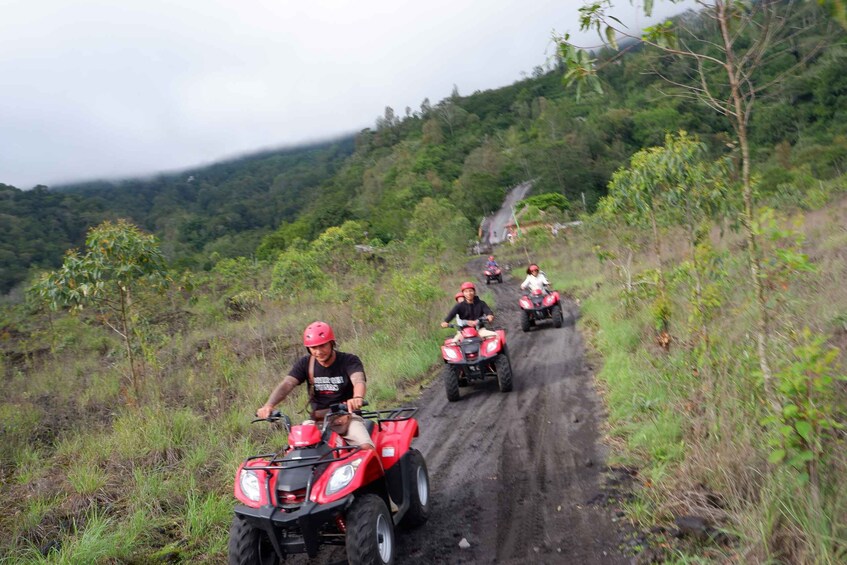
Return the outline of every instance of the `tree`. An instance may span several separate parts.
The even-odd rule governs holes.
[[[449,200],[426,197],[417,204],[413,212],[409,225],[407,237],[410,242],[417,245],[427,255],[433,259],[446,249],[463,250],[472,236],[473,232],[471,224],[456,208]]]
[[[144,233],[136,226],[123,219],[114,224],[107,221],[91,229],[86,239],[87,250],[83,255],[74,250],[67,253],[62,266],[58,270],[45,274],[30,288],[36,297],[47,303],[52,310],[68,307],[72,310],[80,310],[89,305],[97,309],[108,326],[122,338],[126,351],[129,365],[131,382],[136,400],[140,400],[141,385],[134,355],[135,330],[139,317],[138,305],[132,301],[136,291],[146,287],[162,292],[171,282],[156,237]]]
[[[660,231],[661,227],[666,223],[666,211],[662,204],[663,192],[668,187],[661,182],[662,172],[657,166],[655,148],[640,151],[631,157],[629,169],[619,169],[613,176],[609,184],[609,194],[602,199],[599,207],[603,215],[610,218],[616,218],[627,225],[639,227],[649,227],[652,235],[653,249],[657,263],[657,282],[658,298],[656,304],[656,315],[660,331],[666,335],[669,329],[670,313],[666,290]]]
[[[686,61],[688,76],[684,81],[654,70],[669,86],[668,95],[693,98],[728,120],[735,135],[741,163],[740,190],[743,207],[739,218],[745,232],[751,283],[756,297],[758,320],[756,336],[758,358],[767,396],[772,408],[778,411],[769,356],[771,324],[767,298],[762,282],[762,255],[755,227],[754,191],[751,176],[751,157],[748,128],[756,102],[791,72],[803,66],[820,52],[825,42],[813,42],[800,51],[798,40],[809,28],[805,21],[816,22],[813,6],[769,0],[750,2],[742,0],[700,0],[701,18],[683,17],[646,28],[640,37],[633,36],[610,12],[615,8],[611,0],[602,0],[580,8],[580,29],[597,31],[605,47],[619,49],[618,36],[640,42],[676,59]],[[569,85],[577,85],[577,97],[583,85],[591,86],[598,94],[603,92],[594,59],[587,50],[574,45],[567,33],[559,39],[559,51],[566,66],[564,81]],[[820,0],[835,13],[843,15],[843,1]],[[792,9],[807,10],[808,19],[793,18]],[[786,68],[781,59],[786,55],[793,58],[793,64]],[[646,15],[651,15],[653,1],[643,4]],[[774,74],[773,67],[781,69]]]

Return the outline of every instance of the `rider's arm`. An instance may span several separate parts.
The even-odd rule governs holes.
[[[487,304],[483,301],[481,301],[482,311],[483,315],[485,315],[488,321],[488,322],[492,322],[494,318],[494,316],[493,312]]]
[[[353,383],[353,397],[347,401],[348,409],[350,411],[358,410],[362,408],[366,393],[366,381],[364,372],[356,372],[350,375],[351,382]]]
[[[267,402],[257,410],[256,415],[260,418],[267,418],[275,406],[285,398],[300,382],[298,379],[288,374],[273,391],[270,395]]]
[[[447,327],[443,324],[449,324],[456,316],[458,314],[461,303],[456,303],[445,318],[442,324],[442,327]]]

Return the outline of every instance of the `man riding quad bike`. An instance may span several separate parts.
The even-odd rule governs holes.
[[[559,328],[563,325],[563,314],[558,291],[551,290],[549,282],[544,274],[540,272],[539,267],[532,263],[527,270],[527,277],[521,285],[521,289],[526,291],[519,300],[519,304],[522,310],[521,315],[521,327],[524,332],[528,332],[541,319],[552,319],[554,327]]]
[[[343,402],[331,406],[320,428],[313,420],[292,427],[288,417],[276,412],[253,421],[282,422],[288,433],[288,446],[280,452],[249,457],[236,472],[234,491],[237,499],[229,540],[229,565],[255,565],[278,564],[290,554],[305,553],[315,558],[321,545],[345,545],[349,564],[388,565],[395,560],[395,525],[418,526],[427,521],[430,512],[429,481],[425,461],[420,452],[411,447],[412,439],[418,435],[418,422],[413,418],[416,408],[360,412],[376,449],[370,449],[347,444],[333,429],[333,421],[351,416]]]
[[[448,338],[441,347],[444,363],[443,375],[448,401],[457,401],[460,397],[459,386],[466,386],[471,382],[493,376],[497,378],[501,392],[508,392],[512,390],[512,371],[507,349],[505,330],[491,331],[484,327],[486,323],[491,323],[495,317],[486,303],[476,296],[475,285],[471,282],[465,282],[460,286],[465,298],[464,302],[457,302],[440,325],[444,327],[459,327],[460,331],[452,338]],[[454,319],[457,324],[450,324]]]
[[[499,329],[487,337],[482,337],[477,328],[482,328],[486,318],[479,318],[474,325],[466,325],[460,330],[461,338],[458,342],[455,337],[446,339],[441,347],[443,359],[445,363],[442,375],[448,401],[454,402],[460,399],[460,387],[469,386],[472,382],[481,381],[489,377],[496,377],[500,392],[510,392],[513,387],[513,375],[507,347],[505,330]],[[451,324],[447,327],[456,327]]]
[[[503,282],[502,274],[502,270],[494,259],[494,256],[489,256],[488,261],[486,265],[483,273],[485,277],[487,285],[494,281],[501,283]]]

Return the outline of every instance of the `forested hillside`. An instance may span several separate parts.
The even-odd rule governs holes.
[[[644,32],[653,44],[629,43],[586,54],[561,41],[561,62],[501,89],[452,96],[399,114],[390,108],[356,137],[300,149],[274,152],[159,178],[26,191],[0,185],[2,291],[15,288],[0,308],[2,367],[0,425],[0,563],[179,562],[220,563],[226,559],[234,471],[246,455],[265,452],[281,438],[248,422],[302,351],[302,330],[317,318],[333,324],[341,347],[366,359],[369,403],[380,408],[411,402],[436,379],[442,320],[461,281],[478,278],[479,259],[468,267],[468,250],[483,216],[498,208],[509,188],[529,180],[534,189],[518,214],[535,225],[495,251],[515,295],[527,262],[538,262],[576,313],[571,321],[592,345],[611,471],[627,477],[629,491],[617,482],[603,495],[633,535],[622,545],[644,562],[711,563],[843,563],[847,558],[847,458],[845,373],[847,245],[847,34],[814,3],[730,3],[737,11],[684,16]],[[599,463],[556,441],[557,422],[546,421],[542,443],[584,469]],[[521,393],[533,386],[532,375],[523,373],[504,402],[534,409]],[[536,469],[528,458],[526,488],[544,489],[550,468]],[[503,509],[486,518],[516,538],[525,524],[510,525]],[[496,438],[474,447],[509,456],[510,443]],[[286,414],[301,413],[303,390],[279,405]],[[549,368],[548,380],[570,380],[578,366]],[[554,547],[528,548],[522,563],[553,555]],[[581,220],[555,232],[546,226],[570,219]],[[727,53],[749,74],[732,74]]]
[[[209,267],[210,256],[229,257],[252,254],[262,237],[277,227],[281,221],[292,221],[297,217],[326,180],[334,175],[353,150],[353,137],[315,145],[263,153],[195,169],[148,179],[83,183],[51,189],[40,187],[27,191],[0,184],[2,235],[0,245],[0,292],[7,292],[24,278],[31,268],[49,268],[58,266],[65,251],[83,244],[87,229],[105,220],[124,218],[160,236],[167,255],[177,265]]]
[[[559,192],[580,209],[584,201],[591,212],[612,174],[638,149],[662,143],[666,131],[695,131],[718,152],[731,138],[727,121],[696,100],[683,96],[662,96],[668,84],[690,82],[691,68],[653,52],[636,52],[619,59],[611,52],[599,56],[605,95],[576,99],[562,87],[562,68],[546,72],[539,66],[531,77],[499,89],[461,96],[457,87],[451,96],[434,104],[425,99],[418,109],[407,108],[404,116],[389,107],[375,124],[352,139],[254,156],[155,179],[98,182],[24,192],[4,186],[4,231],[0,261],[3,267],[2,293],[22,280],[30,266],[56,266],[64,249],[81,244],[85,229],[105,219],[125,218],[160,236],[166,256],[176,264],[208,268],[219,258],[251,255],[258,247],[263,258],[288,246],[295,238],[313,239],[325,229],[351,219],[368,223],[370,237],[385,242],[405,237],[409,209],[424,198],[447,198],[474,224],[498,206],[507,187],[533,179],[536,193]],[[845,55],[840,47],[819,48],[838,39],[823,21],[818,30],[770,55],[757,78],[764,83],[797,65],[797,70],[759,101],[749,128],[755,159],[764,175],[763,190],[791,199],[790,190],[838,175],[847,165],[847,139],[845,135]]]

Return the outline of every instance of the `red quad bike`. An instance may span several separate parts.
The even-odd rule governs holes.
[[[466,326],[461,329],[462,339],[459,343],[455,343],[452,337],[445,340],[441,348],[442,354],[445,364],[442,375],[444,382],[448,401],[454,402],[460,399],[460,387],[468,386],[475,381],[481,381],[488,377],[496,377],[500,392],[510,392],[513,387],[512,379],[513,375],[506,343],[505,330],[499,329],[495,331],[497,335],[483,339],[479,334],[476,327]],[[478,323],[481,328],[486,318],[481,318]],[[451,323],[450,328],[457,327]]]
[[[503,282],[502,271],[500,267],[491,267],[484,270],[484,275],[486,280],[486,284],[489,285],[492,281]]]
[[[526,293],[519,299],[519,303],[522,310],[521,315],[521,328],[524,332],[528,332],[535,325],[537,321],[542,319],[551,318],[553,322],[554,327],[559,328],[563,326],[563,314],[558,291],[551,291],[546,295],[539,289],[535,289],[530,293]]]
[[[291,554],[306,553],[313,559],[322,545],[344,545],[349,563],[389,565],[395,561],[395,526],[414,527],[426,522],[430,514],[429,481],[425,459],[419,451],[411,447],[412,438],[419,436],[418,422],[412,417],[418,408],[402,408],[361,413],[374,441],[375,451],[347,445],[343,439],[330,429],[331,420],[348,414],[345,403],[332,405],[321,428],[312,422],[292,426],[289,418],[275,411],[265,422],[281,422],[288,431],[288,447],[280,452],[249,457],[237,470],[233,492],[240,503],[236,504],[230,534],[228,553],[230,565],[263,565],[278,564]]]

